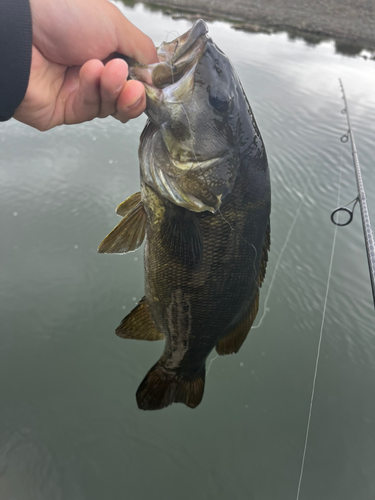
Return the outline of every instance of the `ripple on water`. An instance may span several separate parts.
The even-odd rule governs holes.
[[[119,220],[114,211],[118,203],[139,189],[138,142],[145,118],[124,125],[110,119],[98,120],[76,127],[64,127],[42,134],[14,121],[1,124],[0,209],[2,214],[0,303],[2,324],[1,367],[6,386],[0,403],[9,398],[8,413],[1,412],[3,434],[0,441],[0,498],[23,500],[49,499],[150,498],[159,490],[169,500],[178,493],[182,500],[199,497],[220,499],[249,497],[286,499],[294,496],[304,437],[314,362],[321,324],[334,231],[329,214],[337,205],[340,164],[342,169],[340,202],[345,204],[357,195],[350,148],[339,140],[346,127],[338,81],[340,75],[345,83],[373,224],[375,220],[374,118],[375,102],[370,62],[334,55],[334,43],[323,43],[313,49],[301,41],[289,42],[287,35],[252,35],[231,30],[222,23],[212,23],[212,36],[237,68],[266,145],[272,180],[271,251],[264,285],[261,292],[261,311],[267,297],[267,312],[261,327],[249,336],[241,351],[242,369],[237,357],[219,358],[212,367],[203,404],[193,412],[179,405],[158,413],[148,414],[137,411],[134,395],[140,381],[158,357],[163,346],[122,341],[113,334],[116,326],[144,292],[142,254],[119,257],[95,254],[97,245]],[[374,450],[365,421],[373,424],[374,320],[360,217],[357,209],[352,225],[338,229],[324,331],[319,382],[306,473],[310,475],[310,491],[335,491],[340,499],[370,498]],[[141,5],[131,9],[117,3],[130,19],[159,41],[171,30],[184,32],[190,23],[146,11]],[[39,416],[33,425],[13,423],[28,421],[31,414]],[[13,402],[30,401],[26,412]]]
[[[48,500],[52,499],[61,500],[64,498],[63,491],[60,485],[60,475],[57,464],[51,454],[41,440],[38,440],[33,437],[30,429],[24,428],[14,432],[10,432],[2,436],[0,452],[0,494],[1,498],[23,500],[34,498],[42,500]]]

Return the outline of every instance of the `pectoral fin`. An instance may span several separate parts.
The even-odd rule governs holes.
[[[188,210],[174,206],[173,209],[168,209],[165,214],[165,217],[162,223],[161,230],[163,244],[171,254],[179,258],[188,265],[197,265],[201,260],[203,253],[203,237],[199,221],[194,213]]]
[[[141,194],[142,193],[138,192],[130,196],[116,208],[116,214],[123,217],[127,215],[134,207],[140,203],[141,203]]]
[[[148,310],[146,301],[144,296],[136,307],[124,318],[119,326],[116,330],[116,333],[119,337],[138,340],[146,340],[151,341],[164,339],[164,335],[157,330]]]
[[[146,225],[146,215],[142,201],[140,201],[129,210],[121,221],[101,243],[98,248],[98,253],[122,254],[136,250],[142,243],[145,237]],[[129,201],[130,206],[130,198],[125,201],[123,205]]]

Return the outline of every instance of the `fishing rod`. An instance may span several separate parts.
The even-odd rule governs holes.
[[[346,115],[348,127],[348,131],[341,137],[341,141],[345,143],[350,139],[354,166],[356,178],[358,193],[356,198],[345,206],[340,207],[334,210],[331,215],[331,219],[333,223],[339,226],[346,226],[352,222],[354,209],[357,203],[359,203],[360,207],[367,256],[374,306],[375,308],[375,244],[374,235],[372,230],[365,192],[355,142],[350,120],[349,110],[343,84],[341,80],[339,80],[343,96],[345,107],[341,112]],[[349,219],[343,223],[336,221],[334,217],[340,211],[346,212],[349,216]],[[354,202],[352,209],[346,207]]]

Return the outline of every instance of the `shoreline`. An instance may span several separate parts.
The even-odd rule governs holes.
[[[192,0],[143,0],[144,4],[149,7],[158,8],[176,18],[185,18],[194,20],[200,17],[208,21],[221,20],[231,23],[233,28],[250,32],[271,33],[285,32],[292,38],[301,38],[311,44],[317,44],[323,41],[334,40],[337,53],[354,56],[360,54],[363,49],[372,52],[371,59],[375,59],[375,4],[370,4],[365,0],[324,0],[298,0],[298,5],[290,0],[267,0],[266,4],[260,0],[234,0],[230,2],[223,0]]]

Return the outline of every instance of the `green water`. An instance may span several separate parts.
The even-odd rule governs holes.
[[[193,411],[180,404],[150,414],[136,409],[135,390],[163,349],[163,344],[120,340],[113,331],[143,294],[142,249],[126,256],[98,255],[95,248],[118,221],[113,209],[139,187],[137,146],[145,120],[144,116],[124,126],[111,118],[42,133],[13,121],[0,125],[0,320],[0,500],[151,500],[209,500],[288,500],[296,498],[334,233],[329,213],[338,205],[338,186],[341,169],[340,203],[346,203],[357,195],[349,144],[343,145],[339,139],[346,130],[338,79],[344,79],[370,212],[375,225],[375,188],[374,147],[375,130],[374,61],[335,54],[334,44],[327,42],[314,47],[280,34],[271,36],[238,32],[223,23],[208,24],[212,38],[231,59],[241,79],[266,144],[272,179],[271,253],[256,325],[238,355],[214,359],[208,372],[203,403]],[[375,497],[375,321],[359,210],[351,225],[337,232],[305,465],[300,500],[368,500]],[[121,9],[158,44],[186,31],[192,25],[139,7]]]

